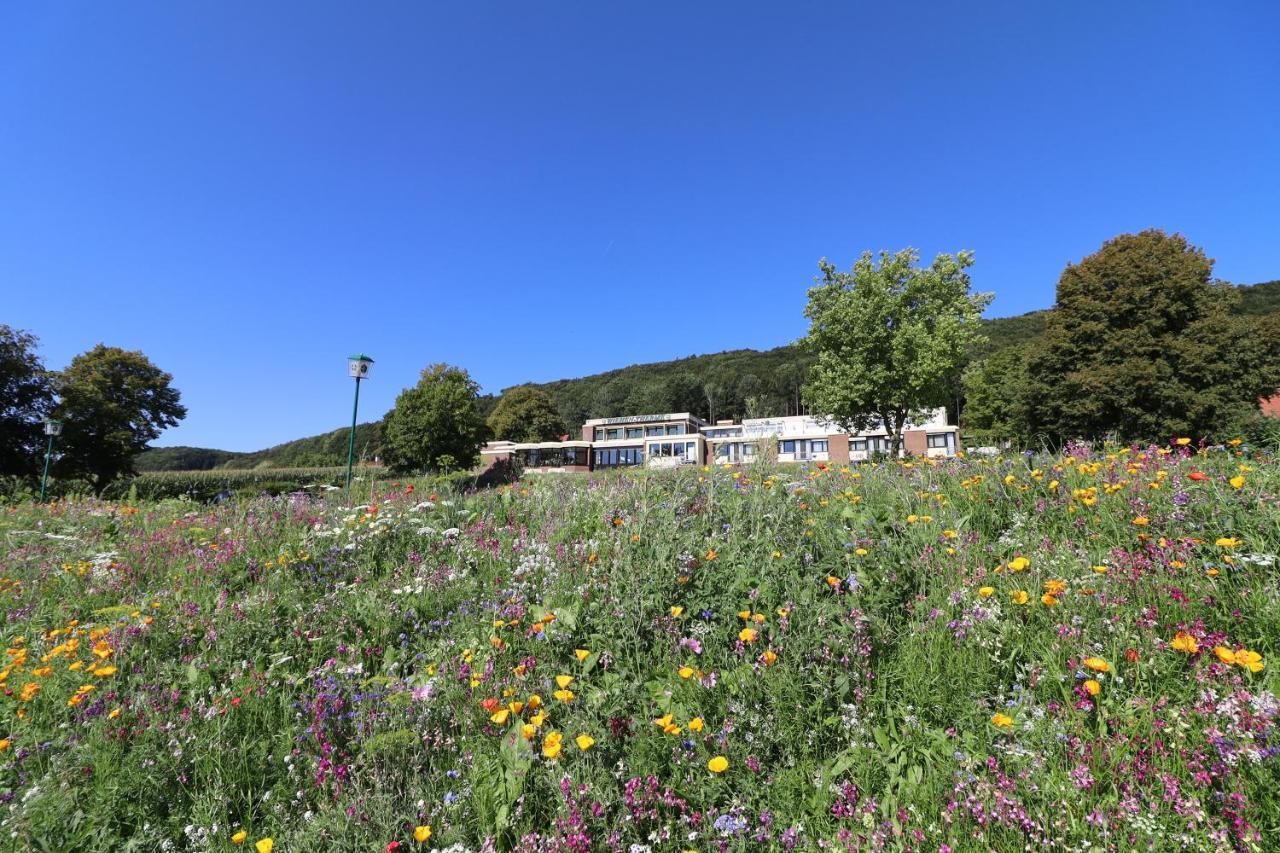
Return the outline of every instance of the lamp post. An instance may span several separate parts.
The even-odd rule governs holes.
[[[349,440],[348,458],[346,480],[346,488],[349,494],[351,484],[355,435],[360,385],[361,379],[366,378],[373,360],[367,356],[362,354],[349,356],[349,375],[355,379],[355,401],[353,407],[352,423]]]
[[[42,503],[45,499],[47,478],[53,442],[54,438],[62,433],[62,422],[58,420],[46,419],[44,422],[44,432],[48,438],[40,491],[40,500]]]

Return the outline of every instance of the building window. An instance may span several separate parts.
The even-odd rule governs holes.
[[[526,468],[555,468],[569,466],[587,466],[588,451],[586,448],[574,447],[564,447],[562,448],[535,448],[516,451],[515,455],[518,461]]]
[[[932,449],[945,449],[948,445],[947,438],[947,434],[929,434],[927,437],[928,447]]]
[[[664,430],[662,426],[652,426],[646,428],[645,433],[647,437],[661,436],[664,435]]]
[[[756,453],[756,446],[752,443],[743,443],[741,446],[741,453],[743,457],[753,457]]]
[[[828,452],[828,440],[811,440],[809,443],[809,448],[812,453],[824,453]]]
[[[628,447],[626,448],[618,448],[596,449],[595,454],[595,468],[625,467],[639,465],[643,460],[643,450],[639,447]]]
[[[851,442],[851,450],[859,452],[866,452],[867,448],[867,441],[864,439],[856,439]]]
[[[594,432],[594,441],[605,441],[606,431],[600,428],[596,428]]]
[[[796,440],[787,440],[781,442],[781,453],[796,453]]]
[[[626,438],[629,439],[643,438],[644,434],[643,428],[637,427],[626,428]]]
[[[621,440],[623,436],[621,427],[616,429],[611,429],[607,430],[607,440]]]
[[[684,425],[680,424],[672,424],[666,426],[666,435],[679,435],[684,434]]]

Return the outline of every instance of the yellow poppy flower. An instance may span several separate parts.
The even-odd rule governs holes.
[[[424,843],[430,839],[432,834],[432,829],[430,825],[422,825],[415,827],[413,834],[414,840],[418,843]]]
[[[991,596],[995,593],[995,588],[990,586],[979,587],[978,592],[979,596],[986,598]]]
[[[586,734],[580,734],[575,738],[575,742],[581,751],[585,751],[591,748],[595,741],[592,737]]]
[[[494,723],[500,725],[505,724],[511,712],[507,709],[503,709],[496,712],[490,716],[490,720]]]
[[[1185,632],[1180,632],[1176,633],[1170,644],[1174,650],[1190,654],[1196,653],[1199,649],[1198,642],[1195,637]]]
[[[1005,714],[997,713],[991,717],[991,723],[997,727],[1006,729],[1012,727],[1013,719]]]
[[[1016,590],[1009,593],[1013,603],[1017,605],[1025,605],[1029,600],[1029,594],[1024,590]]]
[[[240,830],[233,834],[230,839],[233,844],[240,845],[247,839],[247,832],[244,830]]]
[[[1091,696],[1097,696],[1101,691],[1101,686],[1099,682],[1093,679],[1089,679],[1084,682],[1083,687]]]
[[[704,729],[704,720],[700,717],[696,717],[688,722],[688,727],[691,731],[700,732]]]
[[[724,772],[727,768],[729,763],[726,757],[722,756],[716,756],[708,761],[708,768],[711,772],[719,774]]]
[[[1085,667],[1094,671],[1105,673],[1110,672],[1110,665],[1104,660],[1097,657],[1089,657],[1082,662]]]
[[[1262,670],[1265,666],[1259,653],[1253,651],[1241,649],[1235,652],[1234,657],[1235,664],[1249,669],[1251,672],[1256,673]]]
[[[1016,572],[1024,570],[1029,567],[1030,563],[1029,559],[1023,556],[1019,556],[1009,561],[1007,565],[1010,570]]]
[[[575,656],[579,662],[583,662],[592,653],[588,650],[584,649],[575,649]]]
[[[574,679],[572,676],[566,675],[556,675],[555,680],[558,686],[563,689],[568,688]]]

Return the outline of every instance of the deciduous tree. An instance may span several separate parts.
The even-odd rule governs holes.
[[[545,391],[533,386],[526,385],[512,388],[503,393],[487,422],[492,435],[495,439],[519,442],[534,442],[554,440],[568,431],[553,401]]]
[[[918,253],[912,248],[895,253],[881,252],[878,262],[871,252],[864,253],[846,274],[823,258],[817,286],[810,290],[805,315],[812,323],[804,344],[816,357],[803,390],[805,402],[815,414],[825,415],[850,431],[867,429],[877,422],[884,425],[891,439],[891,452],[897,452],[907,420],[945,404],[953,394],[955,378],[966,361],[966,351],[981,338],[979,319],[991,295],[970,293],[970,280],[965,270],[973,264],[973,253],[939,254],[929,267],[917,267]]]
[[[1213,261],[1182,236],[1153,229],[1109,239],[1098,252],[1065,269],[1058,283],[1056,303],[1040,345],[1027,360],[1033,400],[1032,426],[1061,442],[1076,437],[1092,439],[1113,435],[1123,440],[1165,441],[1172,436],[1219,437],[1257,407],[1258,397],[1273,393],[1280,382],[1275,353],[1277,349],[1275,323],[1231,314],[1240,297],[1237,289],[1211,280]]]
[[[19,475],[32,475],[38,472],[44,440],[41,422],[51,407],[53,395],[49,380],[36,350],[38,339],[30,333],[0,324],[0,474]]]
[[[385,417],[383,431],[388,465],[396,472],[461,470],[472,467],[478,459],[478,452],[489,434],[478,404],[479,387],[464,369],[441,363],[425,368],[417,385],[401,392],[393,408]]]
[[[969,365],[963,376],[965,403],[963,410],[962,434],[982,443],[1000,443],[1008,441],[1020,446],[1030,443],[1029,410],[1032,401],[1029,397],[1026,364],[1027,352],[1025,346],[1010,346]]]
[[[87,478],[99,492],[116,477],[132,471],[132,459],[167,428],[177,425],[187,412],[180,402],[180,392],[171,385],[173,376],[155,366],[143,353],[100,345],[75,357],[67,368],[57,375],[55,384],[59,398],[55,413],[65,422],[59,443],[61,454],[55,469],[60,476]]]

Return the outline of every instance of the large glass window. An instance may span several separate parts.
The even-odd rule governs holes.
[[[550,448],[537,448],[518,450],[515,454],[519,462],[526,468],[553,468],[569,466],[587,466],[588,454],[587,448],[575,447],[552,447]]]
[[[626,438],[629,439],[644,438],[644,430],[640,427],[630,427],[626,429]]]
[[[828,440],[811,440],[809,443],[809,450],[814,453],[824,453],[828,452]]]
[[[851,442],[851,450],[859,452],[865,452],[867,449],[867,441],[864,439],[856,439]]]
[[[756,445],[753,443],[743,443],[741,446],[741,452],[743,457],[754,457],[756,453]]]
[[[627,447],[625,448],[614,448],[596,449],[595,454],[595,468],[601,468],[622,467],[640,465],[643,461],[644,456],[642,447]]]
[[[666,426],[666,435],[679,435],[684,433],[684,424],[672,424]]]
[[[949,434],[928,434],[927,439],[929,448],[940,449],[945,449],[948,445],[947,438]]]
[[[594,432],[594,441],[602,441],[606,440],[606,430],[600,428],[596,428]]]
[[[664,428],[660,425],[658,426],[651,426],[646,428],[645,433],[647,437],[661,436],[664,435]]]
[[[623,432],[621,428],[616,428],[607,430],[607,440],[619,440],[623,438]]]
[[[796,440],[786,440],[781,442],[781,452],[786,453],[796,453]]]

